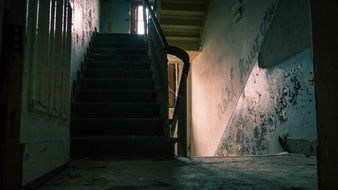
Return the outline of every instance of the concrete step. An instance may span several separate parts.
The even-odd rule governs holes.
[[[145,55],[147,54],[147,50],[144,48],[94,48],[90,51],[92,54],[96,54],[113,55]]]
[[[72,103],[70,128],[71,140],[71,156],[91,156],[136,157],[173,156],[173,143],[169,143],[168,139],[164,138],[164,122],[160,117],[160,106],[157,102],[157,95],[152,77],[152,72],[144,38],[144,36],[125,34],[118,34],[98,33],[94,39],[90,51],[86,60],[84,69],[77,87],[75,100]]]
[[[102,79],[81,79],[80,89],[103,90],[153,90],[154,88],[154,80],[140,79],[120,79],[116,80]]]
[[[143,37],[142,38],[140,37],[134,37],[136,36],[130,37],[123,37],[107,36],[97,36],[96,38],[95,36],[94,42],[104,42],[121,43],[145,43],[145,41]]]
[[[95,42],[95,41],[92,44],[94,49],[95,48],[141,48],[141,49],[146,47],[144,42],[139,42],[125,41],[107,42],[99,42],[101,41]]]
[[[164,156],[169,151],[165,151],[167,143],[166,139],[160,136],[140,137],[124,136],[126,137],[106,136],[105,137],[99,136],[95,136],[77,137],[73,136],[71,139],[71,144],[70,148],[71,156],[101,156],[124,157],[149,157]]]
[[[96,34],[95,39],[100,38],[105,38],[122,39],[134,39],[132,40],[144,39],[144,35],[134,34],[118,33],[97,33],[97,36]]]
[[[86,69],[83,74],[84,78],[93,79],[152,79],[152,71],[150,70],[118,70],[96,69]]]
[[[81,90],[80,88],[77,92],[77,101],[79,102],[96,103],[156,103],[156,91],[152,90],[144,90],[132,91],[114,90],[116,91],[108,90]]]
[[[105,118],[155,118],[159,117],[160,108],[159,104],[155,103],[81,103],[77,102],[72,104],[72,116],[76,118],[90,117],[90,118],[94,117]]]
[[[71,125],[70,132],[71,136],[87,136],[91,135],[110,136],[158,136],[163,135],[163,122],[158,118],[71,118]]]
[[[94,61],[142,61],[144,62],[149,61],[147,55],[111,55],[93,54],[89,54],[89,60]]]
[[[150,69],[150,65],[149,61],[102,61],[92,60],[88,60],[86,66],[86,68],[91,69],[111,69],[136,70],[146,70]]]

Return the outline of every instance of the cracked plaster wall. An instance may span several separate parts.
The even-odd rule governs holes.
[[[316,139],[316,121],[313,68],[312,53],[311,49],[308,49],[274,67],[266,69],[259,68],[257,62],[255,65],[242,95],[225,131],[219,147],[215,156],[271,154],[283,151],[278,141],[278,136],[284,135],[297,138]]]
[[[77,73],[80,67],[81,62],[82,62],[91,38],[92,33],[95,29],[95,26],[99,32],[100,6],[100,0],[71,0],[72,4],[73,11],[72,20],[72,55],[71,59],[72,71],[72,80],[76,79]]]
[[[221,1],[216,0],[212,12],[204,48],[192,63],[189,78],[189,92],[191,96],[188,101],[191,106],[191,115],[189,119],[188,149],[191,156],[221,156],[234,155],[269,154],[278,152],[282,150],[278,142],[278,135],[285,135],[302,138],[316,139],[316,119],[313,77],[313,64],[312,59],[308,0],[301,0],[296,2],[289,0],[268,0],[257,2],[242,0],[241,4],[242,16],[239,21],[235,22],[232,13],[232,9],[236,1]],[[259,69],[258,65],[266,67]]]

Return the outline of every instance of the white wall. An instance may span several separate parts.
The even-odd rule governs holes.
[[[259,49],[263,41],[265,35],[274,15],[274,8],[277,4],[278,0],[270,0],[254,1],[242,0],[243,12],[242,18],[236,23],[233,19],[232,10],[235,1],[228,1],[216,0],[210,18],[209,27],[207,33],[203,50],[194,60],[191,65],[190,80],[191,107],[190,136],[191,140],[189,143],[192,156],[213,156],[234,110],[245,86],[245,82],[249,75],[254,63],[250,63],[247,70],[242,72],[238,62],[244,57],[252,57],[249,61],[253,62],[258,55],[257,49]]]
[[[309,0],[300,0],[296,1],[288,0],[280,0],[275,15],[274,20],[269,30],[265,36],[262,46],[259,52],[259,58],[254,60],[255,64],[254,68],[250,75],[243,92],[239,100],[230,120],[227,124],[221,141],[216,152],[216,156],[263,154],[272,154],[283,150],[278,140],[278,136],[286,136],[300,139],[317,140],[316,113],[316,101],[314,89],[314,74],[311,44],[310,5]],[[302,147],[304,152],[309,152],[311,149],[310,145]],[[246,66],[246,62],[242,64],[242,71]],[[258,68],[259,65],[265,68]]]
[[[191,107],[191,115],[189,119],[189,133],[188,140],[191,156],[216,156],[262,154],[269,154],[282,151],[278,141],[278,136],[285,135],[300,138],[316,139],[316,118],[313,76],[313,66],[311,49],[309,0],[301,0],[296,2],[289,0],[242,1],[242,18],[237,22],[233,21],[232,9],[236,1],[228,1],[216,0],[212,11],[203,51],[192,61],[189,79],[189,93],[191,97],[188,102]],[[258,65],[263,65],[266,69],[259,68]]]

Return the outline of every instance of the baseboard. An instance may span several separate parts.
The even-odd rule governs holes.
[[[20,190],[33,190],[35,189],[47,181],[61,172],[67,167],[68,163],[65,164],[48,173],[29,183],[21,187]]]

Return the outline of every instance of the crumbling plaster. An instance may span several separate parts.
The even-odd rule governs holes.
[[[191,65],[190,80],[189,88],[191,96],[189,102],[191,102],[191,118],[188,118],[190,124],[188,148],[192,156],[212,156],[215,152],[226,126],[230,119],[244,88],[247,79],[253,66],[264,37],[273,19],[275,8],[278,4],[278,0],[265,0],[257,2],[249,1],[242,1],[242,18],[235,23],[232,11],[235,1],[226,1],[216,0],[210,17],[209,25],[202,51],[194,60]]]
[[[80,67],[81,62],[82,62],[87,51],[87,48],[91,39],[91,35],[95,30],[96,27],[99,32],[100,8],[100,0],[71,0],[73,6],[72,25],[72,55],[71,59],[72,71],[72,80],[76,79],[77,73]]]
[[[278,141],[278,136],[286,136],[298,138],[315,139],[317,135],[316,128],[316,121],[314,84],[313,61],[311,49],[307,49],[277,66],[267,69],[259,68],[257,62],[250,75],[246,86],[241,96],[225,131],[222,139],[216,153],[217,156],[241,155],[271,154],[284,151]]]
[[[216,1],[210,19],[204,48],[192,63],[189,78],[189,92],[190,96],[188,102],[191,107],[191,115],[189,119],[188,149],[191,156],[215,156],[258,154],[266,154],[275,153],[282,150],[278,142],[278,135],[287,135],[302,138],[316,139],[315,100],[314,96],[313,67],[309,29],[309,12],[308,1],[304,0],[295,2],[288,0],[269,0],[257,2],[247,1],[241,1],[241,18],[236,22],[232,14],[232,9],[236,1]],[[260,53],[260,59],[268,69],[258,68],[258,57]],[[300,7],[308,7],[305,11],[297,11]],[[275,34],[283,26],[283,34]],[[302,18],[293,19],[295,15]],[[274,33],[270,32],[272,26]],[[300,39],[299,34],[304,35]],[[294,32],[295,28],[299,28]]]

